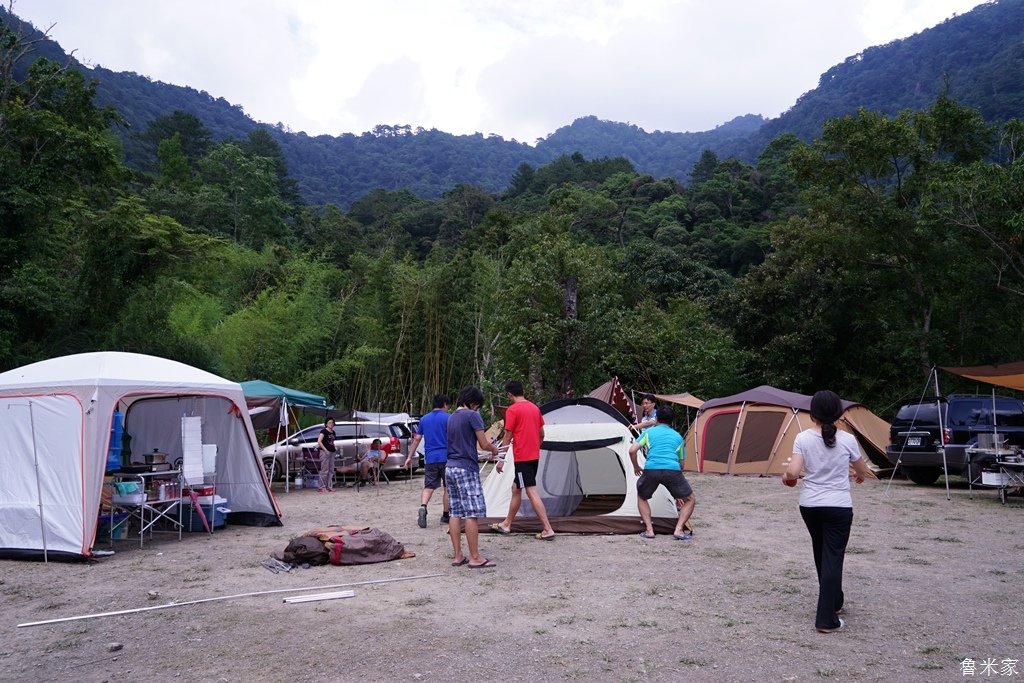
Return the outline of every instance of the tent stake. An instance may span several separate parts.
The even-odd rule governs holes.
[[[209,602],[285,592],[295,592],[311,590],[320,590],[412,580],[442,576],[442,573],[384,579],[312,587],[279,589],[208,598],[178,603],[170,603],[163,605],[62,618],[18,624],[18,628],[81,620],[165,609]]]

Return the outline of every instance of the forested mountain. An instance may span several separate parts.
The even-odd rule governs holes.
[[[968,365],[1024,358],[1024,217],[1024,120],[988,123],[981,111],[942,94],[921,107],[891,115],[867,108],[827,120],[809,141],[787,132],[772,138],[751,161],[688,148],[681,138],[587,118],[549,136],[547,150],[570,137],[599,151],[596,159],[576,151],[533,164],[509,151],[522,147],[499,139],[382,126],[368,135],[317,138],[301,152],[338,175],[321,187],[373,187],[344,206],[311,202],[296,191],[310,161],[295,158],[301,136],[257,126],[215,132],[200,116],[171,105],[130,135],[135,167],[127,167],[116,125],[135,112],[105,105],[93,76],[33,54],[31,40],[0,19],[0,371],[49,357],[92,350],[128,350],[180,360],[236,380],[260,378],[325,395],[342,407],[424,410],[433,395],[473,383],[484,387],[489,405],[503,401],[502,382],[522,377],[538,401],[586,392],[616,374],[627,388],[712,397],[763,384],[806,393],[826,386],[885,415],[905,396],[919,396],[931,365]],[[693,165],[655,176],[637,165],[656,163],[658,146],[696,155]],[[701,135],[726,137],[758,125],[756,118],[744,117]],[[411,168],[429,169],[433,179],[410,191]],[[500,188],[458,181],[466,167]],[[600,156],[617,140],[630,140],[628,154]],[[488,158],[508,164],[504,182]]]
[[[905,109],[919,109],[928,106],[944,93],[979,111],[988,121],[1003,121],[1024,115],[1024,0],[995,0],[908,38],[868,48],[823,73],[816,88],[801,96],[791,109],[769,122],[747,141],[734,141],[717,149],[720,154],[735,154],[749,159],[780,133],[791,132],[808,141],[820,134],[823,122],[830,118],[853,113],[862,107],[891,115]]]
[[[1020,114],[1024,99],[1024,0],[997,0],[906,39],[866,49],[823,73],[817,88],[805,94],[783,115],[766,123],[760,116],[743,115],[710,131],[690,133],[645,131],[635,126],[584,117],[551,133],[534,147],[497,136],[456,135],[402,125],[380,125],[368,133],[315,136],[290,132],[284,122],[269,127],[306,202],[346,207],[373,189],[408,189],[421,198],[437,198],[457,184],[473,184],[495,193],[505,188],[520,164],[541,166],[564,154],[581,153],[585,158],[624,157],[640,172],[687,182],[689,172],[705,149],[751,163],[770,140],[787,131],[806,141],[820,134],[823,121],[864,107],[891,115],[902,109],[926,107],[944,92],[981,111],[987,120],[1002,120]],[[119,129],[129,167],[153,170],[152,152],[137,139],[153,120],[178,109],[196,115],[216,141],[245,138],[258,124],[247,117],[241,107],[194,89],[155,82],[142,75],[81,67],[88,77],[98,79],[97,103],[117,109],[128,125]],[[39,46],[43,55],[63,62],[59,45]]]

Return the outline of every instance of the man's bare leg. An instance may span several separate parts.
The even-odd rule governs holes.
[[[695,498],[693,494],[682,500],[682,504],[680,507],[679,514],[674,534],[679,535],[683,534],[686,523],[692,514],[695,506]]]
[[[637,499],[637,506],[643,521],[645,528],[647,534],[653,536],[654,534],[651,509],[648,501],[639,497]]]
[[[542,536],[547,537],[554,536],[555,532],[551,526],[546,511],[546,509],[542,500],[535,487],[526,487],[526,494],[536,514],[542,525]]]
[[[461,562],[464,557],[462,553],[461,540],[461,518],[452,516],[449,520],[449,535],[453,548],[453,562]],[[468,519],[467,522],[467,542],[469,537],[468,530]],[[475,519],[474,524],[475,527]]]
[[[498,526],[506,531],[511,531],[511,525],[521,506],[521,490],[514,484],[512,484],[512,491],[507,515],[505,519],[498,523]]]
[[[478,523],[476,518],[465,518],[465,532],[470,561],[470,564],[482,564],[484,560],[479,554],[478,543],[479,534],[478,527]]]

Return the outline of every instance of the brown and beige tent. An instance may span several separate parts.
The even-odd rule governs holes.
[[[793,451],[793,441],[799,432],[813,426],[809,413],[811,397],[765,385],[737,394],[705,401],[686,435],[687,456],[685,470],[737,474],[773,475],[782,473]],[[873,414],[866,406],[844,400],[844,413],[838,427],[855,435],[864,455],[879,467],[890,467],[884,452],[889,436],[889,423]]]

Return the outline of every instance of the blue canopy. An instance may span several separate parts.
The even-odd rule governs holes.
[[[274,384],[263,380],[251,380],[240,383],[245,397],[266,397],[283,399],[291,406],[305,407],[321,409],[328,409],[333,408],[333,404],[328,404],[325,397]]]

